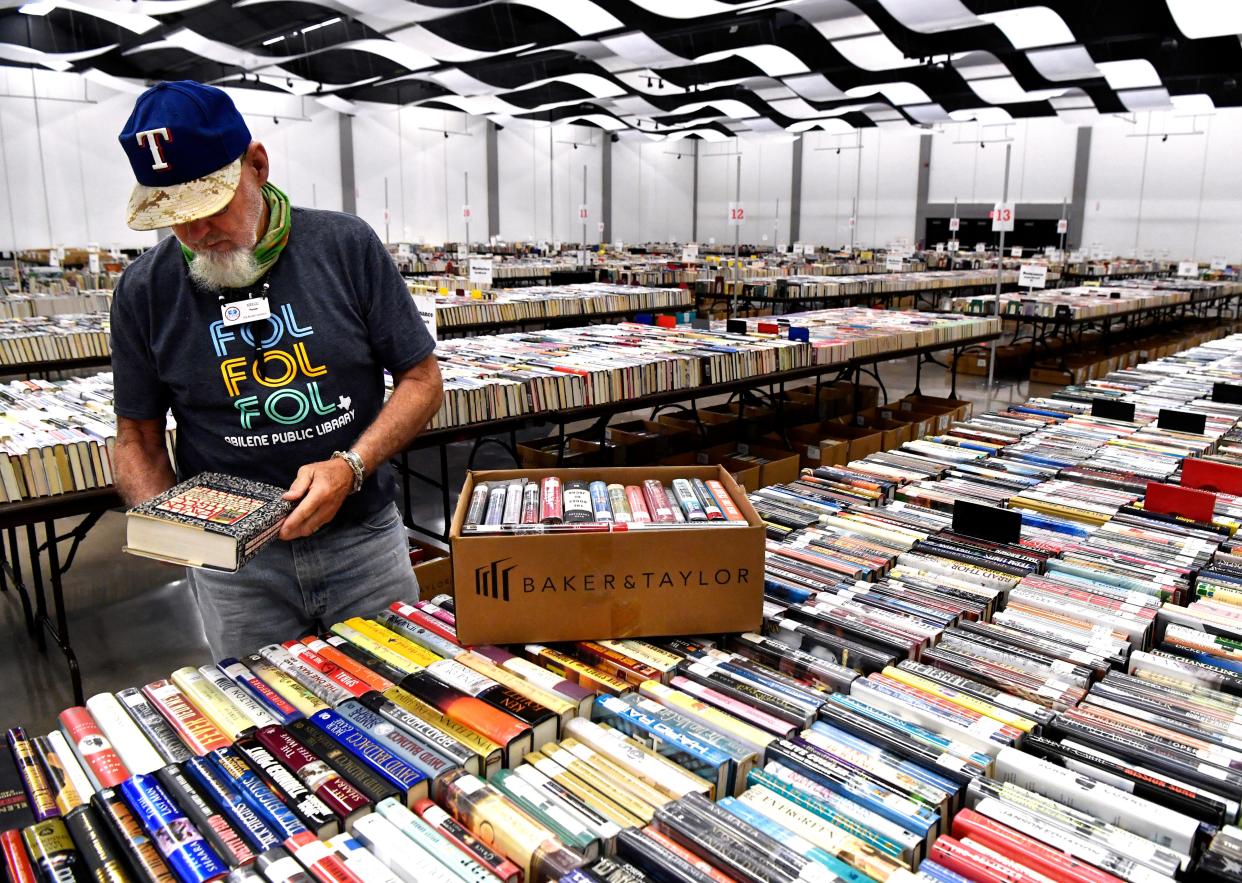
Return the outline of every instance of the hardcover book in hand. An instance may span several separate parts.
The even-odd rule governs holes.
[[[252,558],[264,544],[275,537],[292,505],[281,499],[284,488],[217,473],[201,473],[127,512],[126,552],[177,564],[234,572]]]

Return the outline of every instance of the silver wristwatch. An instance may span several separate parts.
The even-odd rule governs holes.
[[[333,459],[341,459],[345,461],[353,473],[353,481],[351,493],[355,493],[362,489],[365,478],[365,468],[361,456],[356,452],[352,450],[346,451],[335,451],[331,454]]]

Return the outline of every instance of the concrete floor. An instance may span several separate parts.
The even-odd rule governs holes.
[[[125,522],[121,512],[109,512],[90,532],[64,582],[70,634],[82,668],[86,695],[137,686],[162,677],[183,665],[211,662],[197,612],[182,569],[121,554]],[[56,647],[41,655],[26,630],[15,592],[0,595],[0,715],[0,727],[23,725],[32,733],[46,733],[56,726],[56,715],[73,701],[66,665]],[[961,376],[958,385],[959,396],[976,402],[977,411],[1048,393],[1056,387],[1020,381],[1000,381],[989,399],[983,378]],[[914,361],[909,359],[884,364],[881,373],[892,399],[909,393],[914,385]],[[414,505],[416,522],[434,530],[442,527],[437,493],[425,489]],[[924,366],[922,387],[925,395],[948,395],[948,375],[940,368]],[[504,468],[513,465],[499,448],[487,445],[476,457],[475,468]],[[470,445],[458,443],[450,451],[451,486],[460,486]],[[432,475],[436,468],[434,455],[422,452],[412,465]],[[60,521],[58,528],[64,532],[72,525]],[[532,430],[531,436],[545,435],[547,431]]]

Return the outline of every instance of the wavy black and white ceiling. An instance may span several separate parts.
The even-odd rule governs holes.
[[[518,119],[577,123],[677,137],[720,138],[743,132],[800,131],[1051,116],[1083,121],[1097,114],[1173,108],[1193,113],[1242,104],[1242,0],[920,0],[307,0],[0,0],[0,63],[73,71],[104,84],[133,86],[163,79],[186,79],[304,95],[345,113],[369,101],[457,110],[506,122]]]

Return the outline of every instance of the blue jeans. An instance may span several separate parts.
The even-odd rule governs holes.
[[[353,616],[370,616],[396,600],[417,601],[419,588],[409,558],[406,531],[395,504],[390,504],[360,522],[332,522],[310,537],[289,541],[273,540],[236,573],[189,568],[190,581],[214,658],[241,657],[268,645],[308,635],[317,619],[326,627]]]

